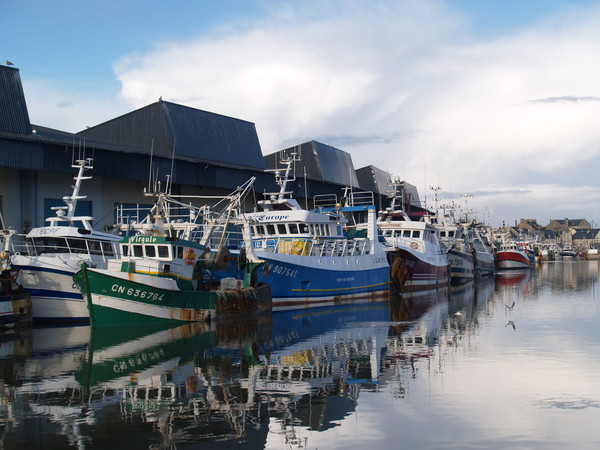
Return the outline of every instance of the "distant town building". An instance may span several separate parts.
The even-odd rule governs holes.
[[[549,229],[556,230],[583,229],[592,229],[591,224],[585,219],[557,219],[551,220],[549,224],[544,228]]]

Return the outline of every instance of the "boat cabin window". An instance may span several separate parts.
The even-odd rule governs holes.
[[[278,234],[287,234],[286,224],[277,224],[277,228]]]
[[[75,239],[69,238],[68,240],[67,238],[67,243],[72,253],[86,253],[88,252],[85,240],[79,239]]]
[[[419,230],[413,230],[412,235],[412,237],[417,239],[420,238],[420,234],[421,234]]]
[[[177,246],[176,249],[176,257],[183,260],[184,248],[180,246]]]
[[[440,231],[440,237],[442,237],[442,238],[446,236],[446,232],[444,231]]]
[[[404,230],[403,233],[403,237],[408,238],[412,237],[411,236],[411,230]]]
[[[138,245],[140,244],[136,245],[133,245],[133,256],[136,257],[142,257],[143,255],[143,250],[142,245]]]
[[[114,256],[113,245],[109,242],[101,242],[101,245],[103,253],[106,256]]]
[[[156,248],[152,245],[145,245],[144,248],[145,252],[145,256],[148,257],[152,258],[156,257]]]
[[[39,253],[64,253],[68,251],[65,238],[47,237],[45,238],[38,238],[31,240]]]
[[[454,237],[455,235],[455,231],[449,231],[448,234],[449,237]]]
[[[158,248],[158,256],[161,258],[168,258],[169,256],[169,247],[165,245],[159,245]]]
[[[88,242],[87,240],[89,251],[92,254],[100,254],[102,253],[101,250],[100,242],[96,241],[89,240]]]
[[[122,255],[123,257],[127,257],[129,254],[129,245],[125,244],[123,245],[121,245],[121,249]]]
[[[275,226],[271,224],[269,224],[266,226],[267,230],[267,234],[271,235],[275,235],[276,234],[275,230]]]

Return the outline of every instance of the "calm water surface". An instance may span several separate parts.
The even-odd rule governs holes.
[[[166,329],[142,328],[92,331],[89,327],[41,328],[3,335],[0,347],[0,443],[3,448],[247,448],[252,449],[443,448],[600,448],[600,308],[599,261],[545,263],[534,271],[505,273],[485,281],[389,301],[275,314],[271,317],[209,326],[195,324]]]

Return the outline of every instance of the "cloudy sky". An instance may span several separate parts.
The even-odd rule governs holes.
[[[373,164],[415,185],[431,208],[436,187],[443,203],[463,203],[464,195],[477,216],[495,225],[512,224],[521,218],[535,218],[543,225],[556,218],[584,218],[600,227],[600,97],[600,1],[552,0],[388,0],[314,0],[292,1],[256,0],[184,1],[49,1],[31,0],[24,2],[0,2],[0,58],[11,60],[20,71],[31,120],[35,124],[76,132],[156,101],[161,96],[168,101],[255,122],[264,155],[312,139],[327,143],[351,154],[356,168]]]

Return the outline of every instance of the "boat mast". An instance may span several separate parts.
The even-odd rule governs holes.
[[[78,168],[78,174],[74,177],[75,183],[73,187],[73,191],[71,196],[64,196],[63,200],[67,206],[62,206],[52,207],[51,209],[56,211],[56,216],[45,219],[50,223],[50,226],[57,226],[59,222],[70,222],[71,224],[77,221],[81,221],[86,230],[92,231],[91,223],[92,217],[86,216],[75,216],[75,212],[78,200],[88,198],[84,195],[80,195],[80,188],[83,180],[87,180],[93,178],[90,176],[84,176],[85,171],[93,169],[92,158],[87,158],[76,161],[72,168]]]

